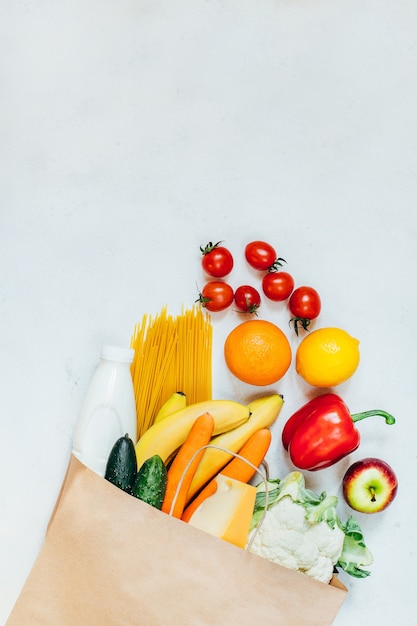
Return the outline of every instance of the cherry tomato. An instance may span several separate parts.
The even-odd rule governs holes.
[[[319,316],[321,309],[321,300],[319,294],[314,288],[306,286],[301,286],[294,290],[290,297],[288,305],[290,312],[293,316],[290,322],[293,322],[295,331],[298,335],[298,326],[301,325],[304,330],[307,330],[311,320],[315,319]]]
[[[275,249],[268,243],[261,241],[254,241],[247,244],[245,248],[245,258],[250,266],[258,270],[266,270],[280,267],[285,260],[281,258],[277,258]]]
[[[234,292],[232,288],[228,283],[220,281],[209,281],[203,288],[198,300],[195,302],[200,302],[204,308],[212,312],[216,312],[224,310],[230,306],[234,299]]]
[[[211,276],[219,278],[224,277],[230,273],[234,264],[233,257],[229,250],[223,246],[219,245],[223,242],[219,242],[215,244],[209,242],[205,248],[199,247],[203,256],[202,261],[202,266],[205,272]]]
[[[266,270],[273,265],[276,259],[276,250],[269,244],[262,241],[254,241],[247,244],[245,248],[245,257],[248,263],[254,268],[260,270]]]
[[[262,288],[265,295],[271,300],[278,302],[288,299],[293,291],[294,287],[294,279],[290,274],[280,271],[272,271],[264,275],[262,282]]]
[[[255,314],[261,303],[261,298],[259,293],[254,287],[247,285],[242,285],[236,289],[234,297],[235,303],[238,309],[246,313],[255,313]]]

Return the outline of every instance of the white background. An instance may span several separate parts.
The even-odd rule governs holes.
[[[354,412],[380,407],[396,415],[397,425],[388,428],[379,417],[360,423],[362,447],[333,468],[305,475],[308,486],[340,495],[340,480],[349,463],[365,456],[379,456],[394,466],[400,485],[396,501],[381,515],[356,515],[375,558],[371,577],[360,581],[340,574],[350,592],[335,622],[336,626],[413,625],[415,620],[416,503],[416,332],[417,62],[417,3],[413,0],[262,0],[217,1],[75,0],[2,0],[0,28],[1,97],[0,102],[0,368],[1,393],[0,552],[0,621],[5,622],[42,543],[44,532],[67,465],[78,412],[103,342],[128,345],[135,325],[145,313],[157,314],[166,303],[173,314],[194,303],[203,282],[198,246],[224,239],[236,257],[230,283],[257,282],[259,277],[245,266],[242,249],[248,241],[259,238],[274,244],[298,283],[314,285],[322,295],[323,311],[315,326],[337,325],[361,340],[361,364],[353,379],[336,389]],[[214,318],[214,396],[246,400],[257,390],[235,381],[225,368],[221,351],[226,333],[243,318],[231,310]],[[271,389],[284,394],[286,404],[274,429],[274,443],[269,458],[272,470],[280,475],[292,468],[280,444],[281,426],[309,391],[292,370]],[[297,340],[288,327],[286,306],[263,304],[258,316],[278,323],[288,335],[295,351]],[[351,513],[340,498],[340,517]]]

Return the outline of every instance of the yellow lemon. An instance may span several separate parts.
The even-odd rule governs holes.
[[[342,329],[331,327],[316,330],[306,335],[299,345],[296,354],[296,371],[305,381],[311,385],[319,387],[329,387],[339,385],[351,377],[357,369],[360,360],[359,341]]]
[[[246,383],[259,386],[265,386],[276,382],[282,378],[290,366],[292,357],[292,352],[288,339],[279,327],[267,320],[250,320],[240,324],[232,330],[225,341],[224,350],[225,361],[229,369],[237,378]]]

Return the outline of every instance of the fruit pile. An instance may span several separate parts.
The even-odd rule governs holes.
[[[282,270],[285,259],[278,257],[274,247],[265,241],[252,241],[245,246],[244,256],[250,267],[263,273],[261,285],[264,296],[275,302],[287,302],[290,315],[290,323],[298,337],[301,329],[305,332],[296,350],[295,369],[302,379],[314,388],[327,390],[345,382],[356,372],[360,361],[359,341],[342,328],[326,327],[310,331],[311,321],[320,317],[321,301],[318,292],[311,286],[295,287],[294,276]],[[381,410],[372,410],[351,416],[343,399],[333,393],[326,392],[309,401],[287,420],[282,436],[282,443],[295,467],[312,471],[331,466],[358,448],[360,444],[360,436],[355,426],[356,421],[372,415],[381,415],[390,426],[396,422],[393,416]],[[283,331],[271,321],[252,318],[235,326],[224,341],[224,356],[227,367],[234,376],[246,384],[264,386],[277,382],[288,372],[292,361],[292,352],[289,340]],[[251,285],[241,285],[234,291],[226,279],[234,268],[234,260],[230,251],[221,243],[210,243],[200,248],[202,268],[211,279],[204,285],[198,300],[204,308],[213,313],[226,310],[234,304],[238,311],[256,316],[261,302],[260,291]],[[381,459],[373,457],[356,462],[348,469],[343,479],[343,493],[348,504],[355,510],[370,513],[384,510],[396,496],[398,484],[394,469]]]
[[[251,319],[251,324],[244,322],[232,330],[225,343],[225,361],[230,371],[239,379],[246,383],[260,386],[275,383],[285,375],[292,361],[292,352],[288,339],[281,329],[270,321]],[[335,328],[321,328],[304,336],[297,350],[295,367],[298,374],[308,383],[317,387],[328,387],[341,384],[353,375],[359,364],[359,342],[343,329]],[[245,246],[245,259],[250,267],[262,273],[261,283],[264,296],[275,302],[287,302],[290,316],[289,322],[298,337],[300,330],[308,331],[312,321],[319,317],[321,310],[321,300],[318,291],[310,286],[296,286],[292,275],[281,270],[285,260],[277,255],[274,247],[264,241],[253,241]],[[205,273],[216,280],[209,280],[204,286],[197,301],[207,310],[214,313],[225,310],[234,304],[238,312],[256,316],[261,303],[260,292],[251,285],[240,285],[234,290],[225,279],[231,272],[234,266],[234,260],[230,251],[219,242],[215,244],[210,242],[204,248],[200,246],[202,267]]]
[[[280,414],[285,399],[279,393],[268,392],[245,404],[229,400],[207,400],[188,403],[186,393],[177,390],[161,405],[137,440],[133,441],[126,435],[115,442],[107,464],[105,478],[129,494],[178,519],[275,562],[296,569],[327,583],[338,566],[355,578],[369,576],[366,567],[372,563],[372,554],[367,548],[359,525],[352,515],[343,523],[336,513],[337,496],[315,493],[305,487],[303,471],[315,472],[332,466],[359,448],[361,435],[355,424],[368,417],[379,416],[389,425],[396,423],[393,415],[379,409],[352,414],[343,399],[331,390],[353,376],[360,362],[359,341],[343,329],[335,327],[311,328],[311,321],[318,319],[321,309],[320,295],[311,286],[296,287],[292,276],[282,270],[285,260],[277,255],[274,248],[265,242],[255,241],[245,247],[245,260],[256,271],[263,272],[261,282],[264,295],[277,303],[287,301],[290,325],[298,338],[295,359],[295,371],[312,388],[308,400],[285,421],[281,436],[282,451],[294,468],[284,479],[267,477],[257,486],[250,483],[264,461],[273,439],[271,428]],[[251,285],[240,285],[235,291],[225,279],[233,269],[234,260],[229,250],[219,243],[201,248],[203,270],[214,279],[205,284],[197,302],[210,313],[227,310],[234,303],[238,311],[252,317],[233,326],[224,343],[224,357],[231,374],[246,384],[261,388],[275,383],[284,377],[294,360],[290,340],[278,325],[257,315],[261,302],[260,292]],[[396,496],[398,483],[393,469],[384,460],[367,457],[350,465],[343,478],[343,495],[350,508],[365,513],[375,513],[386,508]]]

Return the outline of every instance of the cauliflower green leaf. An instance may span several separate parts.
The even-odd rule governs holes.
[[[353,516],[350,516],[343,527],[345,537],[342,552],[336,564],[353,577],[363,578],[370,575],[369,571],[362,568],[373,564],[373,555],[367,547],[365,543],[361,528]]]

